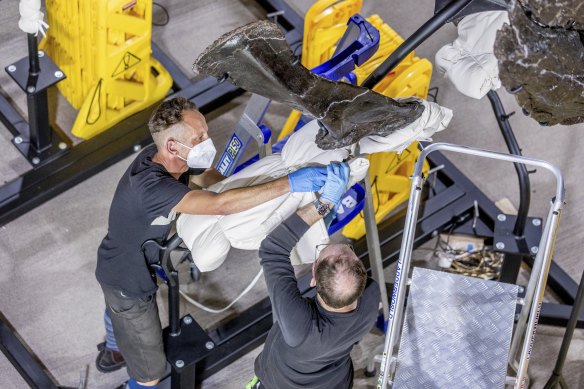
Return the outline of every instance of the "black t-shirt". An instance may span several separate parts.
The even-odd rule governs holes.
[[[148,262],[154,262],[158,259],[154,248],[144,255],[141,246],[146,240],[155,239],[160,241],[166,239],[176,215],[172,210],[189,191],[187,174],[182,175],[179,180],[170,175],[162,165],[152,162],[152,158],[156,152],[155,144],[144,149],[136,158],[119,181],[110,209],[108,232],[98,249],[96,275],[97,280],[103,285],[121,290],[128,296],[137,297],[145,297],[155,292],[157,287],[151,275]]]
[[[255,372],[264,387],[271,389],[287,388],[340,389],[352,387],[353,375],[353,367],[350,355],[353,345],[364,337],[372,328],[378,315],[380,298],[379,285],[374,281],[368,278],[367,286],[359,299],[355,310],[345,313],[337,313],[328,311],[321,306],[316,298],[305,298],[301,295],[289,256],[292,249],[310,227],[297,214],[293,214],[266,237],[260,248],[260,255],[268,292],[272,305],[272,312],[275,322],[268,335],[262,353],[255,359]]]

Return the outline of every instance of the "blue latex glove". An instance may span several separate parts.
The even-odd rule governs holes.
[[[314,192],[320,190],[323,186],[327,178],[327,167],[304,167],[288,175],[291,192]]]
[[[322,193],[321,198],[326,200],[337,206],[346,190],[348,184],[350,171],[348,163],[341,162],[343,163],[332,163],[327,166],[327,176]]]

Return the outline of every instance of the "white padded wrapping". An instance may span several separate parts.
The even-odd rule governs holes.
[[[480,99],[486,95],[489,91],[498,89],[501,85],[497,60],[493,52],[494,44],[497,32],[505,23],[509,23],[507,11],[489,11],[469,15],[463,18],[458,27],[458,38],[451,44],[444,45],[436,54],[435,62],[439,72],[443,74],[451,81],[458,91],[469,97]]]
[[[223,263],[231,247],[249,250],[257,250],[265,236],[299,208],[315,199],[314,193],[289,193],[245,211],[225,216],[194,215],[182,214],[177,221],[177,231],[187,246],[192,251],[195,262],[201,271],[212,271]],[[327,165],[332,162],[339,162],[347,159],[350,153],[350,146],[334,150],[321,150],[315,143],[315,138],[319,128],[317,121],[311,121],[298,131],[291,135],[280,154],[276,154],[263,158],[235,174],[207,189],[218,193],[235,188],[251,186],[274,180],[302,167],[312,165]],[[373,136],[360,140],[361,153],[368,153],[383,151],[402,150],[415,140],[425,139],[446,127],[452,116],[451,110],[422,100],[426,107],[423,115],[409,126],[386,137]],[[318,244],[328,243],[329,239],[327,228],[322,220],[311,227],[301,239],[293,251],[291,259],[293,264],[314,262],[315,248]],[[349,186],[362,180],[368,172],[369,162],[366,158],[354,158],[349,163],[351,170]]]

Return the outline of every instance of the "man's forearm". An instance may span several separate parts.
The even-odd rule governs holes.
[[[305,222],[310,226],[311,226],[319,220],[323,218],[317,211],[313,203],[309,203],[297,210],[297,215]],[[322,203],[329,205],[329,208],[332,208],[332,204],[324,199],[320,199]]]
[[[207,188],[212,185],[225,179],[226,177],[224,176],[215,169],[214,168],[210,168],[203,173],[197,176],[191,176],[191,181],[199,187],[202,188]]]
[[[220,200],[223,205],[223,214],[227,215],[244,211],[283,195],[290,192],[289,180],[286,176],[273,181],[266,183],[249,187],[233,189],[219,194]]]

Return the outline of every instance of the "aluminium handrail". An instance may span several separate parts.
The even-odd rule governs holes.
[[[529,317],[519,363],[517,376],[515,380],[515,387],[523,388],[527,377],[527,368],[531,354],[536,327],[545,289],[545,285],[549,271],[555,238],[559,223],[559,218],[565,199],[564,180],[560,170],[555,165],[542,160],[463,146],[444,143],[435,143],[423,149],[414,167],[413,175],[401,248],[396,270],[396,274],[388,318],[388,330],[386,336],[384,350],[377,387],[385,389],[391,377],[392,382],[396,364],[392,364],[397,341],[400,335],[403,316],[403,308],[405,300],[405,292],[412,253],[416,222],[421,197],[422,185],[424,180],[422,170],[424,160],[433,151],[448,151],[498,160],[540,167],[550,171],[556,177],[556,193],[550,208],[550,216],[547,220],[539,246],[542,251],[542,260],[541,269],[537,277],[531,277],[530,282],[535,282],[533,295],[537,297],[531,304]]]

